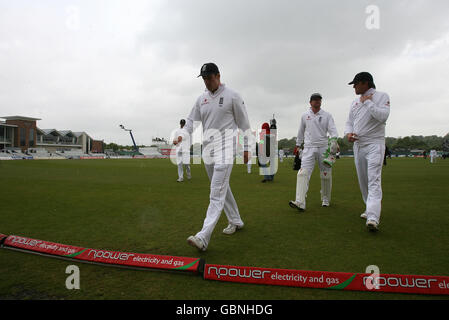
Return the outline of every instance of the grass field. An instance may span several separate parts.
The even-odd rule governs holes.
[[[120,251],[205,258],[207,263],[231,265],[343,272],[364,272],[367,265],[377,265],[383,273],[449,276],[449,204],[448,200],[449,160],[440,160],[434,165],[429,160],[396,158],[389,160],[383,171],[383,202],[380,232],[370,234],[359,216],[364,210],[352,158],[339,159],[333,173],[333,190],[331,208],[320,207],[320,180],[317,166],[311,179],[306,212],[301,214],[289,207],[287,202],[295,197],[296,171],[292,170],[292,159],[287,159],[282,163],[273,183],[262,185],[256,164],[251,175],[246,173],[246,166],[235,165],[230,183],[246,227],[232,236],[225,236],[221,231],[227,224],[224,213],[218,223],[207,251],[202,253],[187,245],[186,238],[200,230],[209,201],[209,184],[203,165],[192,165],[193,180],[177,184],[177,168],[168,160],[66,160],[0,161],[0,233],[19,235],[77,246]],[[447,299],[447,297],[298,288],[216,282],[203,280],[200,276],[166,272],[129,270],[64,261],[1,249],[0,254],[0,299],[286,299]],[[71,264],[79,265],[81,275],[81,290],[67,290],[65,268]]]

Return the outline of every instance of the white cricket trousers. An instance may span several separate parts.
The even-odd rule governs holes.
[[[179,179],[183,179],[184,171],[182,166],[186,166],[186,170],[187,176],[189,179],[191,177],[190,158],[190,152],[182,152],[184,151],[181,147],[177,152],[177,159],[176,157],[178,171],[178,175]]]
[[[310,173],[310,175],[313,171],[315,164],[316,160],[318,163],[320,171],[331,171],[331,169],[327,167],[323,164],[324,157],[323,155],[327,149],[327,144],[326,146],[320,147],[306,147],[304,148],[301,160],[301,168],[307,168]]]
[[[191,171],[190,164],[187,163],[187,164],[180,163],[177,165],[178,169],[178,175],[179,179],[183,179],[184,172],[183,167],[184,165],[186,168],[187,177],[190,178],[191,174]]]
[[[203,224],[202,230],[195,235],[197,237],[203,240],[205,246],[208,246],[212,233],[220,217],[223,208],[229,223],[242,228],[244,224],[240,216],[237,204],[231,190],[229,183],[232,170],[233,164],[204,164],[211,183],[210,186],[210,202],[207,210],[206,217]]]
[[[331,176],[332,168],[326,167],[323,163],[324,158],[323,153],[327,150],[328,146],[323,146],[321,147],[305,147],[302,153],[301,162],[301,169],[298,171],[297,176],[296,201],[301,202],[305,205],[305,200],[309,185],[309,181],[313,172],[315,165],[315,163],[317,160],[320,171],[321,179],[325,175]],[[301,185],[301,173],[302,175],[305,169],[307,174],[305,185]],[[324,196],[322,191],[322,200],[326,200],[330,201],[331,186],[329,186],[329,195]]]
[[[354,159],[360,188],[363,200],[366,205],[367,220],[373,220],[378,223],[380,222],[382,196],[381,179],[383,161],[385,152],[385,144],[373,144],[361,146],[358,143],[354,143]]]

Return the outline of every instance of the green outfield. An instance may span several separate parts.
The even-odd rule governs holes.
[[[392,158],[383,171],[383,198],[380,231],[375,233],[368,232],[360,215],[364,210],[352,158],[345,158],[337,161],[333,174],[333,188],[331,208],[320,207],[320,180],[317,166],[311,179],[306,212],[299,213],[287,205],[295,196],[296,172],[292,170],[292,158],[282,162],[273,183],[261,183],[262,177],[258,175],[258,167],[254,164],[252,174],[247,174],[245,165],[234,165],[230,184],[246,227],[230,237],[221,233],[227,224],[224,213],[218,223],[207,251],[201,253],[186,243],[186,238],[200,230],[209,201],[209,183],[203,165],[192,165],[192,181],[177,183],[177,168],[168,160],[60,160],[0,161],[0,233],[18,235],[76,246],[130,252],[205,258],[206,263],[275,268],[362,273],[370,265],[377,265],[382,273],[449,276],[449,204],[448,200],[449,160],[439,160],[434,165],[423,159]],[[200,276],[181,273],[130,270],[71,262],[0,249],[0,299],[300,299],[447,299],[447,297],[298,288],[216,282],[203,280]],[[81,290],[67,290],[65,269],[70,263],[79,266],[81,275]]]

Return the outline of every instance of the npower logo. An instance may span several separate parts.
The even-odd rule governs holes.
[[[92,255],[94,259],[102,259],[119,260],[126,261],[131,257],[135,255],[133,254],[132,254],[117,252],[108,251],[98,250],[91,249],[88,254],[88,257]]]
[[[380,290],[380,287],[387,287],[394,288],[398,287],[407,288],[416,288],[427,289],[431,288],[431,283],[438,281],[435,279],[429,279],[408,277],[406,278],[390,276],[364,276],[363,279],[363,285],[367,287],[367,279],[371,282],[373,287]]]
[[[271,271],[256,269],[244,269],[229,267],[219,267],[207,266],[207,275],[210,276],[211,274],[214,275],[219,279],[222,277],[246,278],[255,279],[265,279],[265,275],[271,273]]]
[[[10,240],[12,244],[18,244],[25,245],[29,246],[34,247],[43,242],[41,241],[23,237],[15,236],[10,236]]]

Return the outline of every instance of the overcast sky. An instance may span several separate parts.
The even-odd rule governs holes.
[[[196,99],[204,91],[204,83],[197,76],[203,62],[215,62],[220,68],[222,82],[239,92],[245,100],[252,128],[258,128],[275,114],[278,124],[279,139],[296,136],[301,113],[307,111],[310,93],[319,92],[324,96],[322,108],[333,115],[341,137],[351,101],[355,98],[353,87],[347,85],[359,71],[368,71],[373,75],[378,90],[387,92],[391,99],[391,111],[385,135],[395,137],[413,135],[446,135],[449,131],[449,91],[447,87],[449,72],[449,0],[387,0],[383,1],[345,0],[339,1],[249,0],[170,0],[148,1],[88,0],[84,1],[42,0],[0,0],[0,116],[18,115],[41,118],[37,127],[87,132],[92,138],[122,144],[131,144],[130,135],[119,128],[119,123],[131,128],[138,144],[150,145],[153,137],[169,137],[171,131],[178,127],[179,119],[187,117]]]

